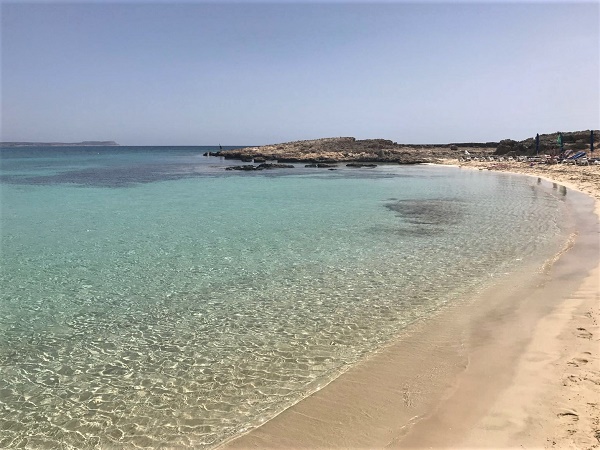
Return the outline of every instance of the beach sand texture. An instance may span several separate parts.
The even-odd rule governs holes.
[[[541,177],[587,194],[597,200],[580,202],[577,229],[555,261],[511,277],[509,282],[489,289],[460,304],[447,308],[425,323],[417,323],[390,345],[382,349],[323,388],[256,429],[224,444],[222,448],[554,448],[586,449],[600,448],[600,296],[600,225],[600,166],[530,166],[524,163],[495,164],[469,162],[462,167],[507,171]]]

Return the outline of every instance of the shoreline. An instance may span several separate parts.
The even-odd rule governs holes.
[[[538,322],[533,337],[519,362],[512,384],[473,429],[464,444],[469,447],[484,447],[484,442],[493,441],[496,447],[508,448],[518,445],[525,447],[588,449],[600,447],[600,409],[598,389],[600,382],[600,357],[599,353],[600,329],[598,322],[600,317],[600,252],[590,255],[597,259],[595,267],[588,273],[577,290],[563,300],[553,311]],[[526,165],[513,162],[499,168],[491,167],[486,169],[507,172],[541,178],[552,183],[558,183],[595,199],[593,212],[600,222],[600,167],[596,166]],[[590,230],[597,246],[600,227],[597,222],[595,229]],[[478,166],[487,164],[474,163]]]
[[[505,162],[497,163],[473,161],[466,162],[462,162],[457,159],[447,159],[438,165],[453,166],[466,169],[483,170],[487,170],[525,175],[542,178],[549,182],[561,184],[566,187],[583,193],[600,201],[600,165],[590,165],[584,166],[557,164],[550,165],[546,164],[535,164],[532,166],[524,162]]]
[[[511,288],[505,284],[487,289],[468,304],[462,302],[441,312],[430,321],[415,324],[400,338],[375,353],[327,385],[259,427],[223,443],[217,448],[326,448],[389,447],[504,448],[521,447],[590,448],[600,441],[595,433],[600,429],[596,390],[600,381],[598,351],[598,287],[599,265],[598,218],[600,214],[600,189],[596,188],[593,215],[589,204],[576,214],[585,220],[573,245],[551,267],[551,276],[523,274],[511,278]],[[552,183],[561,183],[574,190],[581,186],[535,173],[523,173],[516,168],[513,173],[542,177]]]

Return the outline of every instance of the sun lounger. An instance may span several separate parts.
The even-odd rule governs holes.
[[[576,160],[576,164],[579,165],[589,165],[589,161],[587,157],[584,156]]]
[[[573,164],[576,163],[577,160],[585,156],[586,156],[586,152],[582,152],[579,152],[562,160],[562,163],[569,163]]]

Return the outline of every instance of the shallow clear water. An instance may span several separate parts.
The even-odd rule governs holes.
[[[564,190],[547,188],[530,178],[437,167],[381,166],[375,169],[290,169],[253,173],[224,171],[233,162],[200,156],[210,148],[115,148],[2,149],[0,179],[1,223],[0,326],[0,447],[80,448],[185,446],[212,447],[227,437],[260,423],[324,384],[367,353],[389,341],[408,324],[466,296],[504,274],[554,255],[562,244],[570,207]]]

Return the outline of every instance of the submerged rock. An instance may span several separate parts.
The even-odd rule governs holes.
[[[313,164],[309,164],[305,165],[305,167],[310,168],[333,168],[338,167],[334,164],[324,163],[311,163]]]
[[[290,164],[272,163],[262,163],[257,166],[257,170],[269,169],[286,168],[294,168],[295,166]]]
[[[346,164],[347,167],[360,168],[364,168],[362,167],[369,168],[373,168],[377,167],[377,164],[367,163],[350,163]]]
[[[232,171],[230,170],[247,171],[251,171],[256,170],[256,167],[252,165],[242,165],[240,166],[234,166],[226,167],[225,170]]]
[[[256,166],[252,165],[246,165],[234,166],[226,167],[225,170],[234,170],[247,171],[266,170],[284,168],[294,168],[295,166],[287,164],[269,163],[263,163]]]

